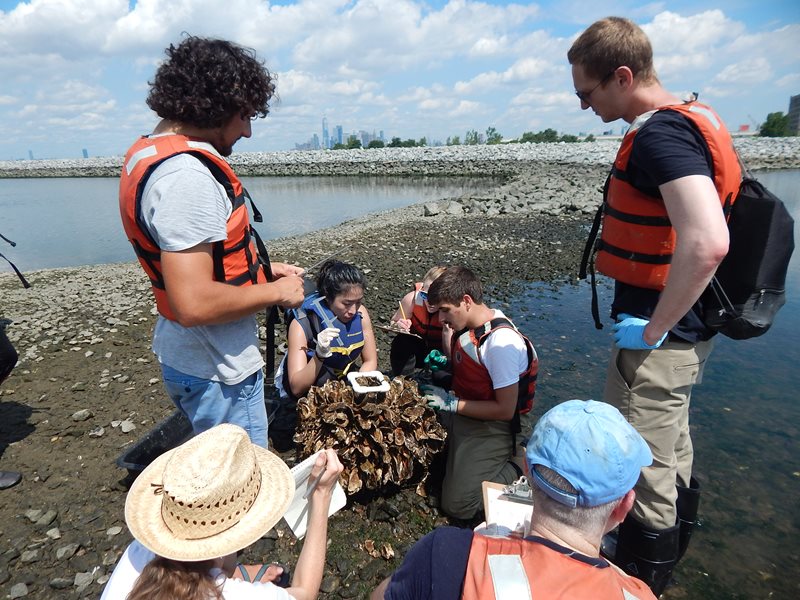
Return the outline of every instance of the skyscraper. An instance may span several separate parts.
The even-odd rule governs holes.
[[[335,128],[336,134],[336,143],[341,144],[343,144],[343,129],[341,125],[337,125]]]
[[[800,94],[790,97],[790,100],[788,116],[789,125],[788,126],[790,135],[800,135]]]
[[[331,147],[329,136],[328,125],[327,117],[324,116],[322,120],[322,133],[323,149],[327,149]]]

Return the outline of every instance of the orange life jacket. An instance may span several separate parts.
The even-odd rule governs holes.
[[[200,160],[225,189],[232,205],[232,211],[227,223],[227,239],[212,244],[213,267],[213,280],[235,285],[249,285],[267,282],[266,272],[260,261],[256,243],[263,247],[255,231],[251,226],[245,201],[249,196],[231,167],[208,143],[201,140],[175,134],[162,136],[143,136],[129,149],[125,157],[120,182],[119,204],[124,229],[141,265],[150,279],[159,313],[168,319],[176,320],[168,301],[161,266],[161,250],[147,231],[141,211],[141,198],[147,181],[152,173],[164,160],[181,153],[190,154]]]
[[[598,563],[540,538],[526,539],[489,537],[475,533],[473,537],[462,592],[461,600],[491,600],[497,598],[512,598],[519,600],[567,598],[571,600],[590,600],[610,598],[636,600],[654,600],[654,595],[643,582],[627,575],[610,563]]]
[[[526,346],[528,363],[526,370],[520,374],[517,408],[517,413],[524,414],[532,408],[538,370],[538,358],[530,340],[520,332],[508,318],[498,317],[475,329],[465,329],[454,334],[451,344],[452,376],[452,387],[457,397],[483,401],[494,400],[495,393],[488,369],[484,366],[480,357],[479,349],[493,331],[502,328],[510,328],[522,338]]]
[[[638,287],[661,290],[665,287],[676,242],[676,234],[669,219],[663,200],[641,192],[627,182],[626,171],[636,135],[648,117],[636,122],[624,137],[613,166],[604,200],[601,238],[597,244],[596,269],[618,281]],[[730,134],[721,120],[711,108],[695,102],[670,106],[659,109],[679,112],[694,124],[705,140],[713,161],[713,181],[724,210],[733,204],[741,182],[741,171]]]
[[[439,317],[439,311],[429,312],[425,305],[425,301],[420,298],[418,293],[422,287],[422,283],[416,283],[411,318],[411,324],[410,331],[422,337],[428,349],[442,350],[442,333],[443,327]]]

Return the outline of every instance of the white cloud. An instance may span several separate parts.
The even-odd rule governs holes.
[[[277,76],[278,97],[268,119],[255,125],[253,139],[241,141],[242,149],[283,149],[320,131],[322,115],[349,130],[383,128],[388,136],[441,138],[468,129],[484,130],[490,123],[507,137],[546,126],[565,132],[607,129],[590,111],[581,111],[575,96],[565,55],[572,40],[592,21],[607,14],[627,14],[641,24],[652,40],[658,74],[668,89],[701,90],[701,99],[711,100],[724,119],[736,120],[786,109],[789,94],[799,92],[800,60],[797,50],[800,28],[797,18],[764,3],[758,26],[750,23],[741,7],[701,3],[697,6],[660,2],[634,6],[631,0],[611,0],[605,4],[590,0],[543,0],[513,4],[491,0],[280,0],[136,0],[30,0],[0,14],[0,158],[25,155],[30,148],[37,156],[54,155],[56,146],[90,138],[94,154],[122,152],[134,136],[146,132],[157,120],[144,102],[152,75],[168,44],[180,42],[182,32],[230,39],[253,48]]]
[[[793,94],[800,88],[800,72],[795,72],[780,78],[779,78],[774,82],[777,87],[790,89]]]
[[[728,65],[719,73],[714,77],[713,81],[723,83],[737,85],[750,85],[765,82],[772,78],[773,74],[769,62],[763,57],[756,57],[737,63]]]
[[[532,58],[523,58],[501,73],[492,71],[480,74],[467,82],[458,81],[454,86],[454,90],[460,94],[489,93],[497,93],[496,86],[513,83],[529,81],[540,75],[549,69],[549,65],[544,61]]]
[[[482,105],[478,102],[463,100],[461,100],[455,108],[450,111],[449,115],[452,117],[469,116],[477,114],[481,109]]]

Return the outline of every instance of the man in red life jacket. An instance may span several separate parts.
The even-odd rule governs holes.
[[[255,230],[251,227],[245,202],[249,196],[226,160],[239,138],[251,136],[251,120],[268,114],[268,103],[275,91],[272,76],[251,52],[228,41],[189,37],[166,50],[167,59],[157,70],[146,102],[161,118],[153,133],[138,140],[126,154],[120,184],[120,209],[124,228],[151,283],[159,314],[154,333],[153,350],[159,360],[167,392],[177,407],[187,415],[196,434],[224,422],[241,425],[255,443],[267,447],[267,417],[264,402],[264,379],[255,314],[269,306],[297,307],[303,300],[302,269],[281,263],[271,263],[271,273],[260,264]]]
[[[422,387],[431,407],[444,414],[443,420],[448,428],[448,444],[446,468],[442,484],[441,509],[453,517],[468,520],[476,516],[482,505],[482,481],[510,484],[522,475],[522,469],[511,460],[516,451],[514,423],[518,423],[520,400],[524,401],[524,409],[529,409],[532,402],[538,368],[538,359],[532,345],[503,313],[483,304],[482,285],[472,271],[462,266],[451,266],[429,285],[428,302],[439,311],[440,320],[453,329],[449,364],[452,374],[452,392],[435,386]]]
[[[643,467],[650,464],[652,457],[645,441],[616,409],[602,402],[571,400],[554,407],[539,420],[528,443],[526,453],[534,504],[530,535],[524,538],[490,536],[485,532],[441,526],[427,535],[409,550],[400,568],[373,592],[371,600],[491,600],[497,598],[591,600],[613,598],[632,600],[654,600],[653,594],[643,582],[626,574],[600,556],[601,536],[624,519],[634,501],[635,493],[632,489]]]
[[[723,206],[734,201],[742,177],[729,132],[711,108],[695,101],[683,102],[663,87],[655,75],[651,44],[642,30],[628,19],[609,17],[594,23],[576,39],[568,53],[575,90],[583,110],[590,108],[606,123],[621,119],[631,124],[613,165],[604,200],[602,236],[597,246],[597,269],[616,280],[611,316],[615,319],[615,344],[609,365],[604,400],[617,407],[646,439],[654,456],[653,466],[645,468],[636,490],[636,504],[620,528],[614,561],[628,572],[642,578],[658,596],[670,580],[671,572],[686,548],[697,511],[700,487],[692,476],[693,454],[688,422],[691,387],[701,381],[704,365],[711,351],[713,332],[703,323],[700,297],[728,250],[729,240]]]

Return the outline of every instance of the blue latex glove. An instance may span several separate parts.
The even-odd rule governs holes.
[[[432,372],[446,369],[448,361],[447,356],[435,349],[430,351],[428,355],[424,358],[424,363]]]
[[[645,342],[643,336],[645,328],[649,322],[648,320],[639,318],[623,313],[618,315],[619,321],[613,327],[614,337],[616,346],[623,349],[642,350],[658,348],[663,342],[667,336],[667,331],[655,344],[650,345]]]
[[[435,410],[443,412],[456,413],[458,408],[458,398],[451,392],[437,386],[429,385],[422,385],[420,389],[429,407]]]

